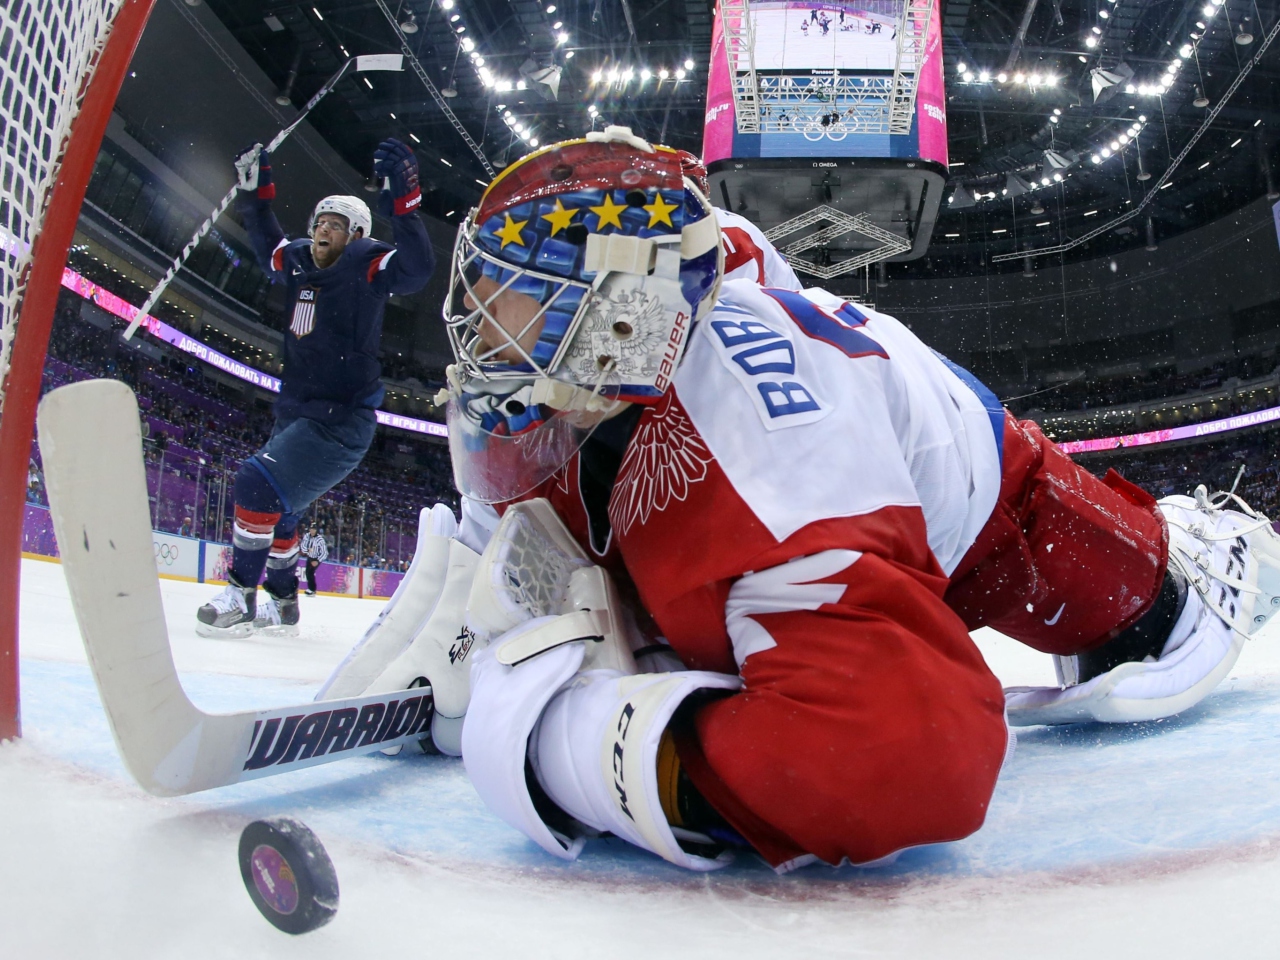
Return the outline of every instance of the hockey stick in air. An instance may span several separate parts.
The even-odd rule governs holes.
[[[267,153],[273,153],[304,119],[323,97],[333,89],[353,65],[356,72],[389,71],[403,71],[403,54],[361,55],[347,60],[337,72],[314,94],[291,124],[279,131],[265,147]],[[174,260],[168,271],[141,306],[123,335],[126,340],[130,339],[162,295],[201,240],[232,203],[239,188],[238,183],[232,187]]]
[[[375,751],[421,738],[429,729],[434,706],[430,688],[301,704],[293,707],[222,714],[204,713],[187,698],[174,666],[155,566],[138,407],[129,386],[114,380],[90,380],[54,390],[41,401],[38,416],[39,439],[53,521],[67,583],[88,658],[116,744],[131,774],[148,793],[164,796],[185,794]]]

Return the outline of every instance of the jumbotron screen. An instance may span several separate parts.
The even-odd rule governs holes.
[[[741,26],[725,20],[742,8],[717,6],[709,74],[703,157],[708,164],[727,159],[872,157],[925,159],[945,165],[948,159],[942,57],[940,0],[927,19],[918,9],[904,15],[903,0],[754,0],[749,6],[759,113],[758,132],[738,132],[733,73],[728,56],[725,28]],[[910,132],[890,133],[888,118],[889,95],[900,49],[914,62],[902,64],[905,71],[916,76],[917,94]],[[900,43],[899,29],[922,38],[924,43]]]
[[[866,10],[864,5],[803,2],[799,0],[763,0],[750,5],[755,41],[754,56],[756,70],[761,72],[824,69],[847,71],[893,71],[896,57],[896,16]]]

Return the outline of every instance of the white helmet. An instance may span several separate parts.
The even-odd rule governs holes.
[[[366,203],[358,197],[345,195],[333,195],[323,199],[316,205],[308,226],[308,237],[314,236],[314,225],[320,215],[326,213],[341,215],[348,220],[349,227],[348,236],[352,236],[357,228],[362,229],[364,238],[371,235],[371,213]]]

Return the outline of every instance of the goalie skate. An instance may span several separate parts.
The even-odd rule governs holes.
[[[1267,517],[1256,512],[1234,493],[1220,492],[1210,496],[1203,485],[1197,487],[1193,497],[1171,496],[1158,501],[1170,532],[1170,563],[1178,567],[1209,607],[1235,630],[1247,637],[1258,631],[1280,608],[1280,540]]]
[[[1280,542],[1267,517],[1257,513],[1234,493],[1210,494],[1200,485],[1192,496],[1171,496],[1158,502],[1169,529],[1169,567],[1186,578],[1189,593],[1187,603],[1157,658],[1120,664],[1104,674],[1079,682],[1073,658],[1055,658],[1062,688],[1017,687],[1005,690],[1009,720],[1012,725],[1055,724],[1090,721],[1129,722],[1159,719],[1180,713],[1204,699],[1231,672],[1248,637],[1259,630],[1280,607]]]

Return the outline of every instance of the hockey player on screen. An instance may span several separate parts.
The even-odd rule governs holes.
[[[317,203],[308,226],[308,239],[288,240],[269,206],[275,194],[269,156],[256,144],[235,160],[241,189],[237,202],[260,263],[273,281],[286,283],[291,325],[285,333],[280,398],[274,406],[275,426],[265,446],[239,466],[234,489],[233,561],[227,588],[197,612],[197,633],[211,637],[240,637],[259,629],[278,635],[296,635],[299,618],[296,574],[299,514],[358,466],[373,439],[376,410],[384,395],[378,356],[384,307],[390,294],[414,294],[426,284],[434,267],[434,253],[417,211],[420,201],[417,163],[410,148],[390,138],[375,151],[375,174],[388,182],[381,201],[392,221],[394,245],[371,238],[371,215],[365,202],[353,196],[329,196]],[[266,602],[257,603],[257,588],[265,567]]]
[[[328,696],[428,683],[462,729],[458,744],[476,791],[495,813],[559,858],[577,857],[587,837],[608,831],[688,869],[714,869],[735,845],[752,848],[779,870],[812,861],[871,863],[910,846],[959,839],[978,829],[1012,742],[1005,714],[1016,724],[1150,719],[1178,713],[1204,698],[1233,666],[1243,642],[1280,604],[1280,543],[1266,519],[1202,495],[1156,500],[1113,473],[1101,481],[1075,465],[1031,423],[1016,421],[974,377],[929,350],[896,320],[813,288],[803,292],[726,279],[718,221],[677,153],[612,128],[530,154],[495,178],[458,233],[446,316],[457,363],[449,370],[449,423],[456,482],[470,504],[461,529],[441,515],[426,539],[450,570],[420,602],[426,610],[450,609],[453,627],[388,652],[363,641],[329,682]],[[1062,686],[1002,691],[968,634],[986,624],[1055,657]],[[495,503],[505,515],[494,531],[475,502]],[[557,596],[558,609],[529,619],[538,596]]]

